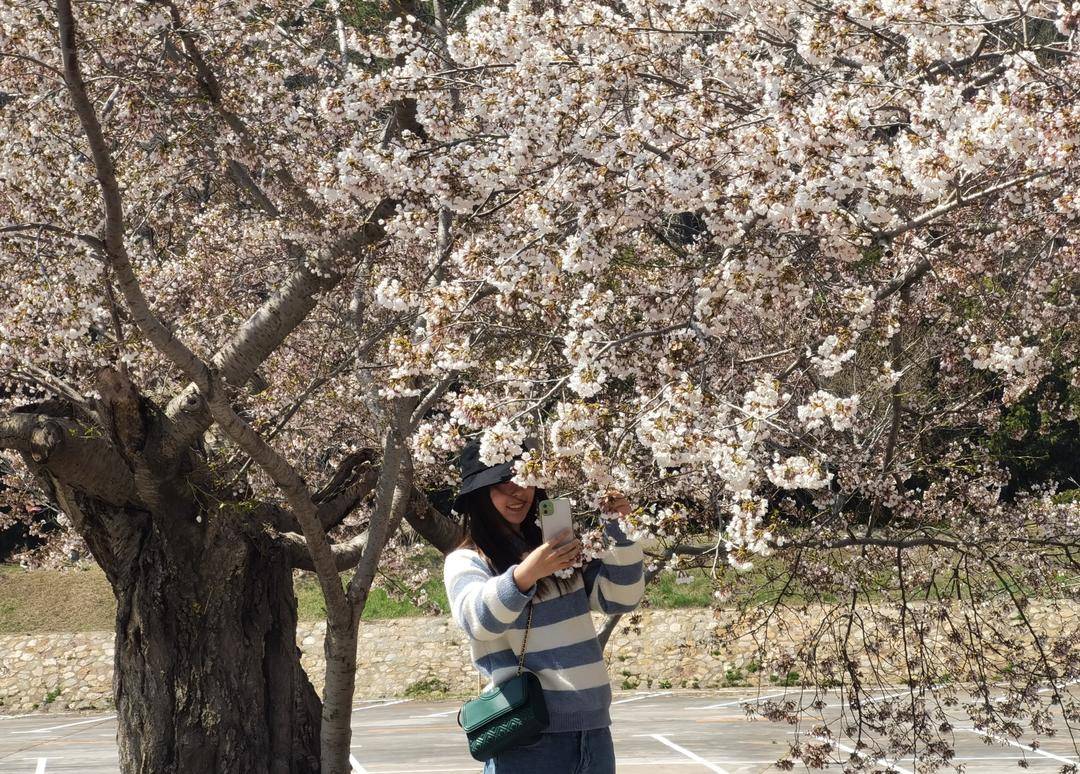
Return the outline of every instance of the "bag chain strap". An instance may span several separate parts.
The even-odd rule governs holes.
[[[527,645],[527,639],[529,630],[531,626],[532,613],[533,609],[533,603],[531,599],[528,605],[528,619],[523,641],[522,649],[520,657],[517,675],[520,676],[523,669],[525,652]],[[481,694],[481,673],[477,668],[477,694]]]
[[[524,635],[522,649],[520,657],[517,675],[520,676],[523,669],[525,652],[527,644],[527,638],[531,624],[533,605],[530,599],[529,605],[527,626]]]

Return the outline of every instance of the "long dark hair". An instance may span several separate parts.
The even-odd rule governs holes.
[[[492,502],[489,485],[466,494],[462,499],[462,506],[464,536],[455,548],[469,548],[476,551],[483,557],[497,574],[505,572],[512,564],[520,563],[526,554],[518,554],[518,550],[529,553],[544,542],[541,528],[537,523],[539,502],[548,498],[545,490],[539,487],[535,488],[532,502],[524,520],[520,525],[523,540],[513,535],[509,524]],[[554,590],[552,583],[562,594],[567,592],[581,568],[574,567],[574,574],[563,580],[552,575],[538,580],[537,596],[550,596]]]

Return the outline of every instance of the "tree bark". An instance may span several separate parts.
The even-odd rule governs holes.
[[[319,700],[300,664],[300,652],[295,643],[297,616],[291,569],[284,558],[241,532],[234,515],[211,517],[200,552],[172,551],[150,517],[135,525],[138,544],[129,564],[108,567],[117,603],[114,679],[121,772],[125,774],[186,774],[190,772],[235,772],[239,774],[306,774],[319,772]],[[94,553],[110,551],[99,543],[106,530],[91,530],[86,533]]]
[[[0,420],[0,448],[15,449],[46,492],[70,518],[107,576],[117,601],[113,691],[117,708],[120,767],[123,774],[187,774],[191,772],[227,772],[239,774],[314,774],[321,769],[320,717],[323,708],[301,666],[296,637],[297,613],[289,554],[263,521],[251,517],[268,506],[253,500],[233,501],[198,456],[192,453],[179,465],[165,465],[158,453],[161,430],[157,408],[143,398],[122,373],[108,371],[100,383],[99,412],[109,432],[78,421],[56,407],[30,406]],[[47,407],[56,415],[38,413]]]
[[[321,747],[324,752],[323,770],[329,774],[342,774],[351,770],[348,753],[351,739],[352,702],[355,690],[356,656],[358,636],[356,623],[350,622],[346,627],[335,627],[328,621],[324,642],[325,663],[324,702],[321,729]]]

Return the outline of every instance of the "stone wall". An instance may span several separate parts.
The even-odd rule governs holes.
[[[759,626],[737,638],[718,639],[725,624],[734,622],[732,612],[698,608],[667,610],[642,610],[619,621],[605,652],[613,689],[715,688],[763,683],[767,686],[789,676],[758,669],[758,648],[765,631]],[[466,697],[478,691],[477,672],[471,664],[467,637],[448,617],[415,617],[361,623],[358,661],[357,698],[417,696]],[[0,715],[46,709],[110,708],[112,700],[113,633],[72,634],[0,635]],[[768,617],[770,643],[789,636],[804,638],[809,632],[820,652],[846,627],[831,611],[795,612]],[[1051,637],[1080,636],[1080,602],[1062,600],[1050,602],[1033,601],[1026,613],[1039,632]],[[302,624],[297,634],[304,666],[320,693],[323,679],[322,640],[325,624]],[[887,681],[902,677],[888,671],[903,660],[897,657],[904,646],[885,622],[880,638],[872,631],[874,662]],[[1018,642],[1031,639],[1020,625],[1001,622],[1013,630]],[[948,635],[945,631],[928,633],[927,640],[939,641]],[[599,631],[605,617],[594,613],[594,624]],[[745,630],[754,622],[743,620],[735,623],[738,629]],[[770,646],[769,652],[782,652],[783,644]]]
[[[83,709],[112,707],[113,632],[85,632],[81,633],[22,635],[0,635],[0,714],[27,712],[38,709]]]
[[[466,696],[477,691],[478,673],[470,660],[467,636],[447,617],[415,617],[362,622],[359,633],[357,699],[413,695]],[[109,631],[70,634],[0,635],[0,715],[39,709],[79,709],[112,707],[113,634]],[[705,609],[642,612],[641,635],[615,632],[606,650],[613,686],[636,687],[636,678],[653,659],[670,664],[662,670],[677,687],[690,687],[696,670],[681,665],[691,633],[709,630],[713,612]],[[302,663],[318,692],[322,690],[324,666],[322,641],[326,623],[307,623],[299,626],[297,642],[302,651]],[[593,614],[594,625],[599,629],[605,616]]]

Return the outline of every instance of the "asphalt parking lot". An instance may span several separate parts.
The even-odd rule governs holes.
[[[782,755],[796,732],[795,727],[759,719],[748,721],[742,704],[783,694],[784,688],[768,693],[739,689],[724,691],[669,691],[617,692],[611,705],[618,772],[753,774],[779,771],[772,763]],[[483,767],[467,753],[464,736],[454,719],[460,701],[376,699],[358,701],[354,708],[353,769],[357,774],[477,774]],[[104,713],[88,715],[40,713],[14,717],[0,715],[0,774],[115,774],[118,770],[115,736],[115,715]],[[969,774],[1015,771],[1021,759],[1032,771],[1057,772],[1064,766],[1080,762],[1066,734],[1042,739],[1037,750],[989,739],[957,715],[955,738],[958,763],[964,763]],[[909,758],[879,762],[879,771],[915,774],[915,763]],[[834,760],[844,760],[851,751],[850,740],[841,740]],[[807,714],[797,733],[812,735],[814,716]],[[823,711],[827,717],[837,717],[837,697],[833,696]],[[1079,684],[1068,688],[1076,697]],[[795,771],[808,770],[797,761]]]

